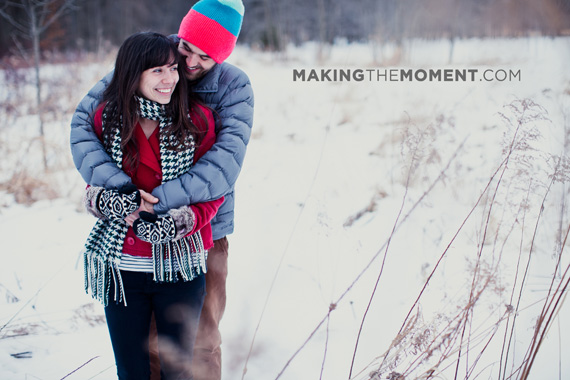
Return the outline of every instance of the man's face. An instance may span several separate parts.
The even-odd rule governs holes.
[[[204,52],[194,45],[181,38],[178,47],[179,53],[185,57],[186,66],[184,70],[186,78],[190,81],[196,81],[205,75],[216,63],[215,61]]]

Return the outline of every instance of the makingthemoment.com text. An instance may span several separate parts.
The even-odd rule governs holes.
[[[322,69],[293,69],[293,81],[310,82],[347,82],[351,81],[360,82],[366,81],[371,82],[410,82],[414,81],[421,82],[468,82],[483,81],[487,82],[496,81],[521,81],[521,71],[508,69],[461,69],[450,68],[444,69],[405,69],[401,68],[385,69],[380,69],[376,68],[372,69]]]

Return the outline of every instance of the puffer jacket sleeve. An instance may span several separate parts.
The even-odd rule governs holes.
[[[87,184],[94,186],[99,186],[108,189],[117,189],[131,182],[130,178],[114,163],[106,152],[101,142],[94,131],[93,122],[94,109],[100,104],[104,90],[112,78],[112,71],[96,84],[81,101],[76,109],[71,121],[70,143],[74,164]]]
[[[216,128],[217,134],[216,142],[195,164],[189,172],[156,188],[153,193],[160,201],[154,207],[157,214],[184,205],[193,204],[217,199],[231,192],[240,172],[251,133],[253,118],[254,97],[250,80],[244,72],[232,65],[229,69],[222,72],[219,79],[221,92],[216,94],[217,104],[212,104],[219,118]]]

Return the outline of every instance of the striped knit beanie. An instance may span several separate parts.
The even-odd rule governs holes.
[[[178,36],[202,50],[216,62],[221,63],[230,55],[234,48],[241,28],[244,12],[244,6],[241,0],[201,0],[194,5],[183,19],[179,29]]]

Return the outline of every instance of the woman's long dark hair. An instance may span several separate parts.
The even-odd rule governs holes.
[[[137,94],[142,73],[150,68],[163,66],[174,62],[178,63],[179,81],[172,94],[170,102],[165,107],[167,116],[171,117],[172,123],[162,132],[175,136],[176,145],[168,148],[180,150],[188,147],[192,135],[198,145],[206,131],[197,127],[188,116],[190,107],[196,102],[195,97],[189,96],[189,89],[183,70],[185,63],[178,51],[176,44],[167,37],[161,34],[153,32],[141,32],[132,35],[126,39],[119,49],[116,60],[114,73],[110,83],[104,92],[103,99],[106,109],[103,128],[103,140],[106,148],[109,149],[116,129],[120,129],[121,143],[126,170],[134,170],[140,162],[140,153],[133,135],[139,116],[139,102],[134,98]],[[199,112],[200,117],[205,121],[203,113]]]

